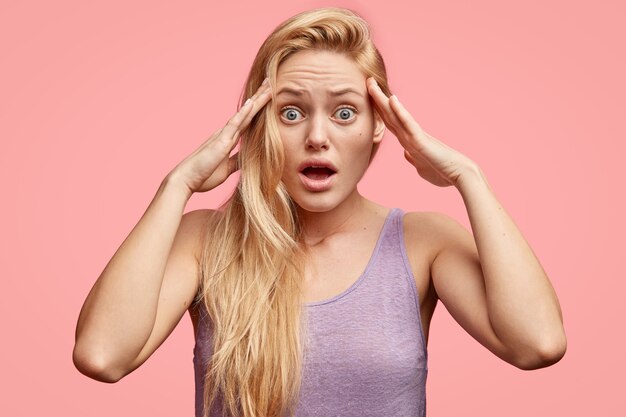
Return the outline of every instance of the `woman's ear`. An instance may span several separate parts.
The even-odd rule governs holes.
[[[374,117],[374,129],[373,142],[375,143],[379,143],[381,142],[385,132],[386,127],[382,119],[376,110],[373,111]]]

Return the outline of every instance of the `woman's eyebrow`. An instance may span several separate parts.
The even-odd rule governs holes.
[[[330,92],[329,94],[332,96],[338,96],[350,93],[356,94],[362,97],[363,97],[363,94],[360,92],[354,89],[348,87],[340,90]]]
[[[304,90],[297,90],[286,87],[285,87],[278,91],[276,95],[287,94],[298,96],[301,96],[305,94]]]
[[[282,89],[278,91],[277,96],[283,94],[288,94],[300,97],[309,93],[304,90],[298,90],[287,87],[283,87]],[[334,91],[329,91],[329,95],[334,97],[343,95],[351,93],[363,97],[362,93],[352,88],[346,88]]]

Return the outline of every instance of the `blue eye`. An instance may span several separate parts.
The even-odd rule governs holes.
[[[345,121],[350,120],[350,119],[355,111],[354,109],[346,107],[344,107],[340,109],[334,114],[338,115],[339,120]]]
[[[300,113],[298,110],[292,107],[288,107],[281,110],[281,114],[289,121],[295,121]]]

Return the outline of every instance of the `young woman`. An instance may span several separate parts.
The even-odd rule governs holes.
[[[428,328],[438,299],[468,333],[501,359],[524,370],[549,366],[564,356],[566,341],[558,300],[546,274],[519,230],[495,197],[478,164],[426,133],[389,89],[383,60],[370,38],[367,24],[352,11],[332,7],[301,13],[280,24],[260,48],[245,85],[245,101],[228,122],[167,175],[145,213],[107,265],[88,296],[78,319],[74,361],[81,372],[100,381],[115,382],[139,367],[162,344],[188,309],[195,328],[196,416],[425,416]],[[448,216],[431,212],[406,213],[388,208],[362,197],[357,187],[388,127],[401,143],[407,160],[422,178],[437,186],[455,186],[464,200],[474,235]],[[221,210],[198,210],[182,214],[192,193],[210,191],[238,169],[241,175],[236,190]]]

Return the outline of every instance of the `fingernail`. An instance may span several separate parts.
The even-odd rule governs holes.
[[[376,79],[373,79],[374,85],[376,88],[380,89],[380,87],[377,82]]]
[[[251,99],[249,98],[248,98],[242,107],[244,107],[250,103],[251,103]]]
[[[269,77],[266,77],[262,83],[262,85],[264,85],[268,84],[269,80]]]

